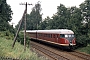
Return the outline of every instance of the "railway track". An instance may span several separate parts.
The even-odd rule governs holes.
[[[75,51],[71,52],[62,51],[58,49],[50,48],[52,47],[45,46],[41,44],[36,43],[31,41],[31,43],[30,41],[31,47],[32,47],[46,55],[50,58],[52,58],[49,60],[53,59],[51,60],[90,60],[90,55],[85,54],[78,52]]]
[[[85,60],[90,60],[90,55],[88,54],[83,53],[76,51],[72,51],[74,52],[67,52],[70,54],[76,56],[80,58],[83,58]]]
[[[36,49],[48,56],[52,59],[55,60],[69,60],[69,59],[65,57],[54,52],[44,47],[42,47],[37,44],[33,42],[31,42],[31,46]]]

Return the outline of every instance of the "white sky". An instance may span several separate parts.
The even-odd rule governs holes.
[[[48,15],[49,17],[53,16],[53,13],[54,15],[57,11],[57,6],[60,6],[60,3],[66,6],[66,7],[77,6],[78,7],[81,3],[85,1],[85,0],[7,0],[7,3],[10,5],[13,12],[13,14],[12,18],[13,18],[11,22],[12,24],[12,22],[16,24],[13,25],[16,25],[18,23],[22,16],[25,9],[25,6],[23,5],[18,5],[21,3],[25,3],[26,2],[31,3],[34,5],[32,6],[31,5],[27,7],[27,11],[29,15],[30,13],[32,8],[38,1],[42,2],[41,3],[41,5],[43,16],[42,15],[43,19],[47,17]]]

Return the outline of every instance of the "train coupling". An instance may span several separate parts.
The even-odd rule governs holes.
[[[69,46],[73,46],[72,42],[71,44],[70,42]]]

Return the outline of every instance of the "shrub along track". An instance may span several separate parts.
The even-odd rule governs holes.
[[[79,53],[74,52],[76,51],[71,52],[63,51],[59,49],[55,49],[41,44],[31,41],[30,40],[31,47],[35,49],[37,51],[38,49],[39,53],[40,53],[40,52],[44,54],[44,56],[46,56],[47,58],[47,55],[49,60],[53,59],[51,60],[89,60],[90,58],[89,54],[87,57],[87,54]],[[82,55],[83,55],[83,56],[82,57]]]

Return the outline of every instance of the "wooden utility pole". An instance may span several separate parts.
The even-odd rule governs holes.
[[[26,51],[26,26],[27,14],[27,5],[33,5],[31,4],[27,4],[27,1],[25,4],[21,3],[20,5],[25,5],[25,10],[21,20],[20,19],[20,23],[15,37],[14,40],[12,47],[14,47],[18,33],[19,33],[20,27],[23,19],[25,18],[24,23],[25,24],[24,29],[24,51]]]
[[[25,23],[24,28],[24,51],[26,51],[26,26],[27,14],[27,1],[26,3],[26,8],[25,6],[26,11],[25,16],[25,20],[24,25]]]
[[[27,5],[33,5],[31,4],[27,4],[27,2],[24,4],[23,3],[19,5],[26,5],[25,6],[25,18],[24,25],[25,23],[24,28],[24,51],[26,51],[26,26],[27,14]]]
[[[22,21],[24,18],[26,10],[25,10],[21,19],[19,25],[18,29],[14,38],[14,43],[13,41],[12,49],[14,47],[17,37],[17,36],[19,32]]]

